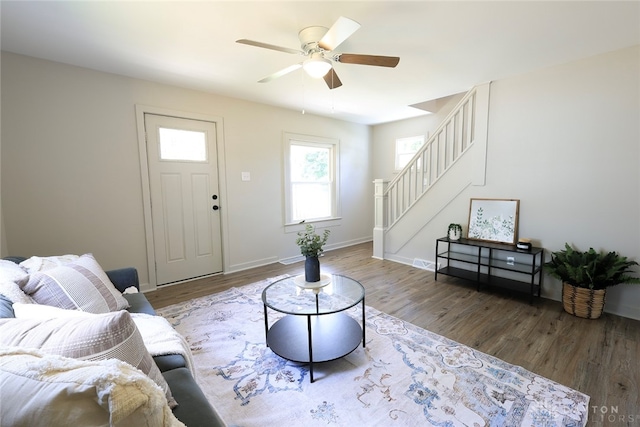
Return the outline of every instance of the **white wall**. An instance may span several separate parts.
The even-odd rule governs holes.
[[[419,233],[411,244],[405,247],[404,257],[434,260],[435,238],[446,235],[446,225],[452,222],[468,223],[468,200],[473,197],[520,199],[519,236],[533,238],[535,244],[552,251],[561,249],[566,241],[581,249],[614,250],[640,263],[640,46],[631,48],[498,81],[492,83],[490,101],[486,186],[471,187],[442,212],[439,218]],[[389,130],[402,137],[424,119],[415,119],[402,122],[374,126],[374,177],[389,178],[387,165],[384,169],[381,164],[393,161],[387,155],[391,137]],[[608,290],[606,310],[640,320],[640,285],[621,285]],[[559,300],[561,287],[559,281],[545,276],[543,296]]]
[[[3,52],[2,57],[2,199],[8,254],[25,256],[92,252],[106,269],[132,265],[139,269],[142,284],[148,282],[140,167],[137,141],[135,104],[223,117],[224,125],[226,199],[219,201],[228,218],[228,226],[223,231],[229,243],[224,255],[225,272],[233,271],[299,255],[294,233],[285,233],[283,229],[282,174],[282,133],[289,132],[340,139],[342,225],[333,228],[327,249],[370,240],[373,226],[373,176],[371,172],[371,127],[365,126],[205,93],[177,88]],[[241,182],[241,171],[251,171],[251,182]]]

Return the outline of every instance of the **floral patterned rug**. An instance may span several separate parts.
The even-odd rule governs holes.
[[[289,362],[274,354],[265,344],[264,315],[261,292],[274,278],[160,309],[157,313],[168,319],[190,344],[197,373],[197,380],[210,401],[228,425],[245,427],[256,426],[476,426],[586,426],[589,397],[567,387],[371,308],[366,306],[366,347],[359,346],[354,352],[338,360],[314,365],[314,383],[310,383],[308,365]],[[361,308],[355,308],[349,313],[361,322]],[[281,315],[269,310],[270,326]]]

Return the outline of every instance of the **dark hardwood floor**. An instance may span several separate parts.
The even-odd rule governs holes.
[[[322,272],[341,274],[357,279],[366,288],[366,304],[377,309],[528,370],[580,391],[590,396],[588,426],[640,426],[640,321],[607,314],[596,320],[581,319],[565,313],[560,302],[537,298],[530,306],[528,296],[487,290],[477,292],[475,286],[468,282],[440,275],[435,282],[434,273],[390,261],[373,259],[371,242],[327,252],[321,259]],[[152,305],[158,308],[283,274],[297,275],[303,272],[303,262],[289,265],[273,264],[227,275],[220,275],[165,287],[146,294]]]

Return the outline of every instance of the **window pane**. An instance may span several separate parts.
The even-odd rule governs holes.
[[[412,153],[410,154],[399,154],[398,157],[399,164],[400,168],[402,168],[407,165],[408,162],[410,161],[414,154]]]
[[[329,182],[330,172],[329,156],[330,152],[329,148],[314,147],[301,145],[291,145],[290,150],[291,178],[291,182]]]
[[[423,145],[423,140],[420,136],[419,138],[407,138],[398,140],[398,144],[397,148],[399,153],[414,153]]]
[[[207,161],[206,138],[205,132],[182,130],[179,129],[159,128],[160,152],[160,160]]]
[[[420,149],[424,143],[424,136],[415,136],[417,137],[412,137],[396,139],[396,145],[395,168],[397,170],[403,169],[419,149]]]
[[[329,184],[306,183],[292,183],[292,220],[297,221],[305,219],[325,218],[331,216],[331,190]]]

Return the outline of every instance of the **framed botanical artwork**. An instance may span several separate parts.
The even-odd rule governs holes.
[[[477,199],[471,198],[470,205],[468,229],[468,238],[470,239],[501,243],[516,244],[518,228],[519,200],[515,199]]]

